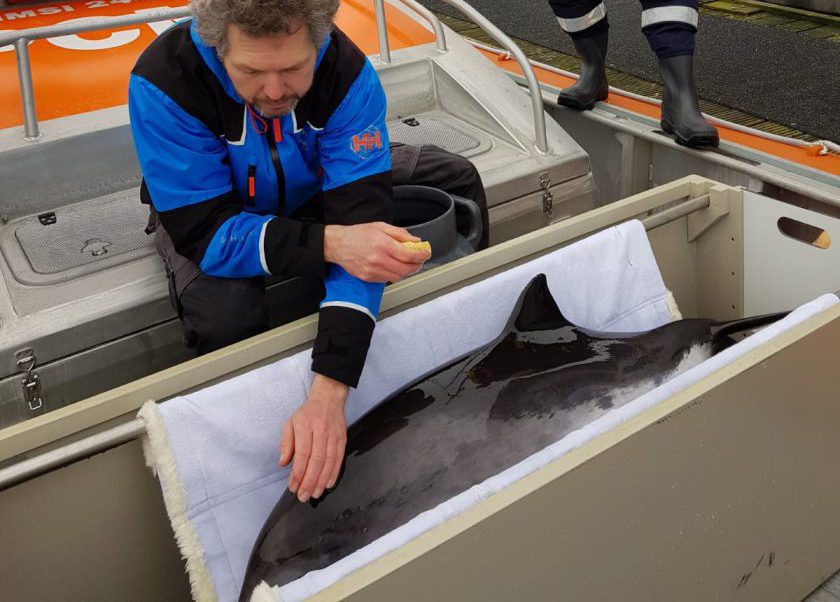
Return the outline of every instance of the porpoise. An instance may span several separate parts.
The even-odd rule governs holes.
[[[704,319],[681,319],[643,333],[602,333],[581,328],[568,321],[557,307],[543,274],[533,278],[518,300],[507,326],[493,342],[421,377],[377,405],[349,427],[345,460],[338,482],[319,499],[303,504],[287,490],[276,504],[255,542],[242,587],[240,601],[248,601],[257,584],[284,585],[311,571],[332,564],[442,502],[499,473],[585,425],[612,408],[619,407],[734,343],[731,334],[763,326],[785,315],[779,314],[721,322]]]

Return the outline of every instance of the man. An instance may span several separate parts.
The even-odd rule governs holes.
[[[177,24],[158,38],[141,56],[130,77],[129,98],[131,125],[144,180],[141,195],[152,206],[157,245],[168,270],[173,301],[181,319],[187,344],[203,354],[268,328],[264,283],[265,275],[322,277],[326,293],[320,305],[318,333],[312,353],[314,378],[307,400],[282,429],[280,465],[294,461],[288,486],[304,502],[336,484],[344,453],[346,429],[343,407],[350,387],[358,385],[386,281],[395,282],[419,270],[429,254],[404,247],[401,242],[418,240],[403,229],[389,225],[392,197],[391,160],[385,122],[385,94],[372,66],[347,37],[332,26],[339,0],[192,0],[194,21]],[[433,185],[472,197],[486,209],[483,188],[472,164],[439,149],[402,146],[395,149],[394,175],[414,183]]]
[[[678,143],[691,147],[716,147],[719,143],[718,131],[705,121],[700,110],[695,86],[693,58],[698,17],[697,12],[698,0],[641,0],[642,7],[641,26],[651,48],[657,56],[664,87],[661,115],[661,126],[664,131],[673,135]],[[596,101],[607,99],[608,87],[605,66],[609,27],[606,9],[602,0],[548,0],[561,28],[570,35],[582,62],[580,76],[577,83],[561,91],[557,103],[579,110],[591,109]]]

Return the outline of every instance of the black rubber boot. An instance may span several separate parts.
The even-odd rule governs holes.
[[[608,85],[605,67],[605,59],[608,42],[608,30],[600,33],[582,38],[573,38],[574,45],[581,60],[581,70],[579,80],[573,85],[560,91],[558,98],[558,103],[578,110],[588,110],[593,108],[595,102],[606,99],[608,94]]]
[[[704,120],[699,107],[694,79],[693,53],[665,58],[659,58],[660,73],[664,83],[664,90],[661,111],[661,126],[663,131],[673,135],[678,143],[690,147],[717,147],[719,143],[718,131]]]

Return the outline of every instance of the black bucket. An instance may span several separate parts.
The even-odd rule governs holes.
[[[432,258],[424,264],[424,269],[432,268],[476,252],[483,233],[483,228],[480,209],[474,201],[449,194],[439,189],[425,186],[406,185],[394,187],[394,224],[405,228],[414,235],[430,242],[432,249]],[[456,226],[456,205],[460,207],[468,217],[468,226],[465,232],[459,233]]]

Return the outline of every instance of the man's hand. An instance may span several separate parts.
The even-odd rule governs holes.
[[[289,481],[289,488],[292,493],[297,492],[299,501],[306,502],[312,497],[319,498],[325,490],[335,486],[344,457],[346,441],[346,425],[344,413],[344,404],[350,389],[346,384],[316,373],[308,398],[285,425],[280,443],[280,466],[286,466],[294,457],[294,462]]]
[[[429,252],[410,249],[400,244],[402,242],[418,242],[420,239],[410,234],[407,230],[381,222],[376,222],[350,226],[330,225],[326,226],[324,236],[324,257],[327,262],[339,264],[352,275],[366,282],[396,282],[420,270],[424,262],[430,258]]]

